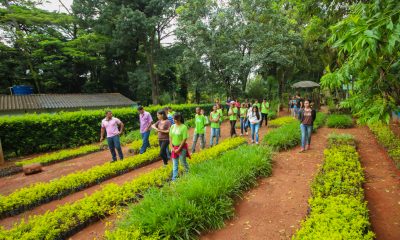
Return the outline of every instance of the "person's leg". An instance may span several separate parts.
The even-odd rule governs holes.
[[[108,137],[107,140],[108,146],[112,156],[112,161],[116,161],[117,160],[116,155],[114,142],[112,137]]]
[[[242,136],[244,132],[244,118],[242,117],[240,118],[240,122],[241,136]]]
[[[233,134],[232,127],[233,122],[231,119],[230,122],[230,134],[231,138]]]
[[[309,150],[310,148],[311,140],[312,130],[313,126],[309,125],[308,127],[307,125],[307,138],[306,149]]]
[[[236,136],[236,120],[235,120],[233,121],[232,122],[232,137],[233,135]]]
[[[120,160],[123,160],[124,156],[123,158],[123,153],[121,147],[120,140],[120,136],[114,136],[113,139],[115,148],[117,149],[118,155]]]
[[[149,137],[150,131],[148,131],[143,133],[142,134],[142,146],[140,150],[140,154],[143,154],[149,146],[150,145],[149,142]]]
[[[206,137],[207,127],[204,127],[204,132],[203,143],[204,149],[206,146]]]
[[[251,133],[252,144],[253,142],[254,144],[255,127],[255,124],[250,123]]]
[[[173,168],[172,177],[172,181],[176,180],[177,176],[178,176],[178,172],[179,160],[178,158],[174,158],[172,159],[173,163]]]
[[[167,165],[168,164],[167,149],[168,145],[167,140],[161,140],[159,141],[160,149],[160,155],[163,161],[164,165]]]
[[[216,128],[216,146],[219,142],[220,132],[220,128]]]
[[[185,172],[188,172],[189,170],[189,166],[186,160],[186,151],[187,150],[183,149],[180,154],[180,155],[179,159],[183,166],[184,166]]]
[[[200,134],[194,133],[193,138],[192,149],[192,153],[196,152],[195,151],[196,146],[199,135]]]
[[[265,114],[265,120],[266,122],[265,126],[268,126],[268,114]]]
[[[200,142],[200,148],[203,149],[205,148],[205,135],[203,134],[199,134]]]
[[[211,128],[210,139],[210,147],[214,146],[213,145],[213,141],[215,135],[216,137],[216,133],[215,128]]]
[[[301,150],[303,151],[305,149],[306,135],[306,130],[304,125],[302,124],[300,124],[301,132]]]
[[[260,125],[261,127],[263,123],[265,118],[265,114],[263,113],[261,113],[261,120]]]
[[[250,128],[250,124],[247,118],[245,120],[245,130],[247,136],[248,134],[248,129]]]
[[[255,130],[256,143],[258,144],[259,142],[259,129],[261,124],[255,124],[255,128],[254,126]]]

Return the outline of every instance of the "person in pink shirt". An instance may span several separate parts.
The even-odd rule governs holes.
[[[153,120],[150,114],[150,113],[145,111],[142,106],[137,107],[140,114],[139,113],[140,127],[140,131],[142,138],[142,140],[143,142],[140,150],[140,154],[143,154],[150,145],[149,141],[150,131],[152,124]]]
[[[104,139],[104,132],[106,132],[107,138],[108,147],[109,147],[112,157],[112,162],[116,161],[117,159],[116,155],[115,148],[117,149],[120,160],[124,159],[123,158],[123,155],[120,142],[120,136],[123,132],[124,128],[124,124],[118,118],[114,118],[111,111],[106,111],[106,116],[102,121],[101,126],[101,130],[100,141],[101,143]]]

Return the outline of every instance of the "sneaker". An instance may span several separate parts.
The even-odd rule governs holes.
[[[298,152],[301,153],[305,152],[305,149],[304,148],[300,148],[302,149]]]
[[[257,146],[259,143],[260,142],[256,142]]]
[[[254,143],[254,140],[251,140],[251,143]]]
[[[306,145],[305,151],[306,150],[310,150],[310,145]]]

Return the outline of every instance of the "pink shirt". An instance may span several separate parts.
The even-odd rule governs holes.
[[[150,125],[153,120],[149,112],[144,111],[144,113],[143,114],[139,114],[140,122],[140,133],[142,133],[146,132],[146,128],[150,126]]]
[[[121,121],[117,118],[112,117],[109,121],[107,118],[106,118],[102,120],[102,122],[101,127],[106,129],[107,137],[111,137],[115,136],[119,134],[118,124],[121,124]]]

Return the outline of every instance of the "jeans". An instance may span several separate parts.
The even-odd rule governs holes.
[[[294,106],[294,117],[297,118],[298,118],[298,116],[300,108],[299,108],[296,106]]]
[[[311,141],[311,136],[313,127],[312,125],[308,125],[300,124],[301,132],[301,147],[304,149],[306,145],[310,145]]]
[[[193,140],[192,149],[192,153],[196,152],[195,151],[195,149],[197,142],[198,138],[200,138],[200,148],[203,149],[204,149],[204,134],[200,134],[194,133]]]
[[[143,154],[150,145],[149,141],[150,131],[146,131],[148,132],[141,133],[142,139],[143,142],[140,150],[140,154]]]
[[[160,151],[160,155],[163,161],[164,165],[167,165],[168,163],[169,155],[168,157],[169,153],[169,149],[168,148],[169,144],[169,140],[159,140]]]
[[[189,170],[189,166],[186,160],[186,149],[182,149],[180,153],[179,158],[174,158],[172,159],[173,163],[173,167],[172,180],[173,181],[177,178],[178,174],[179,161],[181,162],[185,169],[185,172],[188,172]]]
[[[112,160],[115,161],[117,160],[115,149],[115,148],[117,149],[120,160],[124,159],[123,158],[123,155],[120,143],[120,139],[119,135],[118,135],[111,137],[107,137],[107,140],[108,146],[110,150],[112,156]]]
[[[251,134],[252,140],[253,142],[255,137],[256,138],[256,142],[260,141],[259,140],[259,133],[258,135],[260,124],[258,123],[254,124],[250,123],[251,130]]]
[[[236,123],[236,120],[230,120],[230,128],[231,126],[230,131],[230,136],[233,137],[231,136],[236,135],[236,131],[235,127]]]
[[[215,136],[216,140],[216,144],[218,144],[220,133],[220,128],[211,128],[210,144],[210,146],[213,146],[213,139]]]
[[[247,133],[247,119],[242,117],[240,119],[241,135],[242,134],[245,132]]]
[[[265,119],[265,126],[267,126],[268,122],[268,114],[266,113],[261,113],[262,117],[262,119],[260,123],[260,125],[261,127]]]

